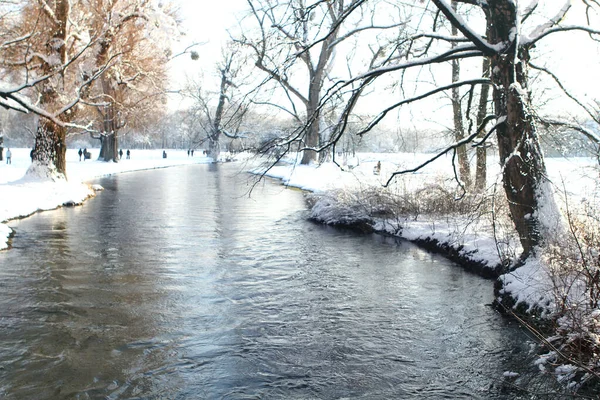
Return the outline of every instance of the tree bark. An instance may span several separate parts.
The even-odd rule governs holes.
[[[320,133],[319,124],[320,116],[318,110],[318,102],[321,89],[321,85],[311,85],[311,87],[307,109],[307,134],[306,132],[304,147],[315,149],[319,146],[320,140]],[[314,150],[308,150],[304,149],[301,164],[305,165],[318,162],[318,153]]]
[[[529,48],[516,46],[511,33],[517,31],[517,14],[514,2],[509,0],[488,1],[489,6],[487,19],[489,40],[493,43],[514,43],[504,52],[500,52],[491,56],[492,79],[495,89],[492,97],[498,117],[506,120],[498,125],[497,132],[500,160],[503,170],[503,184],[508,201],[510,212],[523,248],[522,260],[533,254],[537,246],[541,244],[546,234],[540,212],[542,206],[546,207],[548,201],[553,201],[545,191],[548,186],[546,169],[535,125],[530,109],[530,96],[527,86],[527,69],[529,58]]]
[[[116,106],[112,96],[105,108],[103,116],[103,137],[101,149],[99,157],[100,160],[118,162],[118,135],[119,123],[116,111]]]
[[[486,188],[487,174],[487,150],[484,143],[476,149],[476,162],[475,185],[475,190],[482,192]],[[482,85],[479,100],[478,111],[476,121],[477,127],[480,127],[484,120],[487,114],[487,106],[489,95],[489,85]],[[490,59],[484,56],[482,63],[482,76],[486,78],[490,77]],[[485,134],[485,130],[484,128],[478,138],[482,139]]]
[[[35,145],[33,153],[32,166],[26,173],[44,177],[52,177],[56,174],[66,178],[66,128],[61,127],[46,119],[40,119],[37,126]],[[65,45],[67,37],[67,23],[70,12],[70,4],[68,0],[60,0],[55,2],[53,7],[54,17],[51,35],[47,43],[47,59],[56,61],[60,67],[66,63],[67,55],[67,50]],[[45,108],[51,110],[57,107],[59,95],[64,89],[64,78],[59,74],[44,82],[41,86],[40,104]],[[44,62],[42,68],[45,74],[51,73],[57,66]],[[64,120],[64,115],[57,117]]]
[[[37,127],[35,145],[34,144],[32,166],[28,172],[41,177],[53,178],[57,174],[66,178],[66,129],[48,120],[40,120]]]
[[[455,142],[458,142],[464,139],[465,134],[459,87],[454,87],[452,90],[452,100],[454,127]],[[466,144],[457,148],[457,155],[459,167],[459,176],[466,188],[471,187],[471,173]],[[452,70],[452,82],[454,83],[460,81],[460,60],[451,60]],[[452,36],[458,36],[458,29],[453,25],[451,30]],[[455,11],[458,5],[455,0],[452,0],[452,6]]]

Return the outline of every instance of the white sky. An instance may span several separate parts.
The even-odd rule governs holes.
[[[193,42],[201,42],[206,43],[196,48],[201,60],[193,61],[187,56],[183,56],[174,61],[172,73],[174,89],[183,86],[189,77],[199,78],[201,70],[204,77],[204,82],[210,82],[215,75],[215,63],[219,60],[221,47],[229,38],[226,29],[233,27],[247,8],[247,0],[174,0],[181,8],[180,15],[183,19],[183,28],[188,34],[182,39],[180,49]],[[588,100],[600,97],[600,79],[598,79],[600,63],[600,46],[587,46],[583,43],[589,43],[589,39],[584,33],[559,33],[550,36],[539,43],[534,53],[544,54],[543,62],[535,61],[548,67],[563,79],[565,84],[570,90]],[[549,102],[550,106],[561,112],[568,106],[563,100],[559,102]],[[172,96],[171,107],[176,108],[187,103],[181,103],[179,96]],[[561,5],[552,3],[546,5],[553,9]],[[578,10],[572,9],[570,15],[580,14]],[[440,110],[434,110],[438,117]],[[452,121],[446,121],[448,126]],[[553,16],[555,11],[549,12]],[[340,61],[344,58],[338,57]]]
[[[180,50],[193,43],[205,43],[194,48],[200,54],[200,59],[196,61],[191,60],[189,56],[182,56],[173,61],[174,65],[172,73],[175,87],[186,82],[186,76],[195,77],[203,70],[205,75],[211,74],[214,70],[214,65],[219,59],[221,46],[229,39],[227,28],[236,26],[237,18],[247,6],[247,0],[174,0],[175,5],[180,7],[180,16],[183,20],[182,30],[186,31],[186,36],[182,38],[178,47]]]

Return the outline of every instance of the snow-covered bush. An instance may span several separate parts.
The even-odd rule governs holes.
[[[571,212],[567,213],[570,234],[545,248],[542,259],[549,269],[549,275],[552,281],[556,312],[555,316],[556,326],[556,335],[553,339],[554,344],[568,360],[572,364],[577,366],[581,376],[583,380],[600,377],[600,222],[597,218],[597,212],[585,204],[578,216]]]

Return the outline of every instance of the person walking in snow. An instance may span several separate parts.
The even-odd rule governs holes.
[[[6,154],[6,156],[7,164],[11,164],[12,153],[10,149],[11,148],[8,148]]]
[[[381,171],[381,163],[379,160],[374,168],[373,173],[375,175],[379,175]]]
[[[123,152],[121,148],[119,151],[119,159],[122,159]]]
[[[126,159],[130,159],[130,151],[129,148],[126,152]]]
[[[81,162],[81,158],[83,154],[83,152],[81,148],[80,148],[78,152],[79,157],[79,161]]]

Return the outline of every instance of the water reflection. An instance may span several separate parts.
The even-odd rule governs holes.
[[[486,306],[491,300],[491,283],[466,273],[440,258],[426,253],[409,244],[375,236],[364,236],[307,223],[302,194],[265,182],[248,197],[248,179],[229,166],[195,166],[127,174],[101,181],[106,190],[82,207],[39,214],[13,224],[17,231],[13,249],[0,255],[0,394],[8,398],[354,398],[503,398],[503,394],[491,390],[505,369],[513,369],[524,358],[503,356],[511,350],[525,351],[523,335]]]

